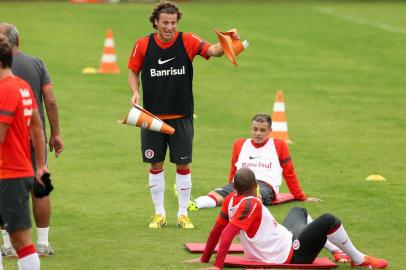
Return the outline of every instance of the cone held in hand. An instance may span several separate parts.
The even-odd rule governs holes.
[[[220,32],[216,29],[214,29],[214,30],[218,37],[220,43],[223,49],[225,54],[230,61],[235,65],[238,66],[238,65],[236,61],[236,56],[242,52],[243,50],[249,46],[249,44],[247,40],[242,41],[239,39],[235,39],[232,37],[233,33],[237,33],[237,29],[232,29],[228,31],[224,32]]]
[[[167,124],[157,117],[140,106],[136,104],[130,111],[126,119],[124,120],[119,120],[118,123],[131,125],[147,129],[154,131],[163,133],[171,135],[174,134],[175,130],[174,128]]]

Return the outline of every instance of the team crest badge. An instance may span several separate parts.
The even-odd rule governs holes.
[[[150,149],[147,149],[144,153],[145,157],[148,159],[152,159],[154,156],[154,151]]]
[[[292,246],[293,250],[298,250],[300,247],[300,243],[298,239],[297,239],[293,241]]]

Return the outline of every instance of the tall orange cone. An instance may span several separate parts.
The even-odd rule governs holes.
[[[270,137],[284,140],[288,143],[292,143],[292,142],[288,137],[288,130],[287,121],[285,113],[285,109],[284,96],[283,91],[279,90],[276,94],[275,101],[273,108],[272,119],[272,132],[270,136]]]
[[[103,53],[100,66],[98,70],[98,73],[120,73],[120,71],[117,65],[117,59],[114,45],[113,33],[111,29],[108,29],[106,35],[105,41],[104,42],[104,46]]]
[[[124,120],[119,120],[118,123],[131,125],[144,128],[151,130],[171,135],[174,134],[175,130],[174,128],[167,124],[157,117],[140,106],[136,104],[130,111],[126,119]]]

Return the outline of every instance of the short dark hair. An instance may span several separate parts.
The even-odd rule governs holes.
[[[257,186],[257,183],[254,172],[250,169],[245,167],[239,169],[236,173],[234,177],[234,188],[237,192],[239,195],[248,193],[249,192],[255,187]]]
[[[5,35],[1,34],[0,35],[0,67],[4,69],[7,68],[11,68],[12,62],[12,47],[8,39]]]
[[[261,122],[261,123],[266,122],[267,122],[270,129],[272,126],[272,119],[270,115],[265,113],[257,113],[252,119],[252,121]]]
[[[173,14],[177,14],[177,21],[181,20],[182,14],[180,10],[177,6],[177,5],[170,1],[161,1],[160,3],[156,5],[151,14],[149,18],[150,22],[151,22],[154,29],[157,29],[157,25],[155,24],[155,20],[159,20],[159,17],[161,13]]]

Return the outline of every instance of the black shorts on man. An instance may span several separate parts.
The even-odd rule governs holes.
[[[261,198],[263,205],[268,206],[272,204],[272,202],[275,198],[275,193],[273,189],[270,185],[263,181],[257,180],[261,197]],[[228,195],[234,191],[233,184],[234,183],[230,183],[220,188],[213,190],[224,198]]]
[[[194,133],[193,122],[193,116],[183,117],[184,118],[170,119],[164,121],[175,129],[175,133],[171,135],[161,133],[145,129],[141,129],[141,146],[143,161],[147,163],[153,163],[165,161],[165,158],[168,146],[170,151],[170,162],[177,164],[188,164],[192,162],[192,149]]]
[[[33,185],[34,177],[28,177],[26,178],[20,178],[12,179],[0,180],[0,225],[4,226],[7,232],[11,233],[22,230],[31,228],[31,219],[29,201],[29,196]]]

